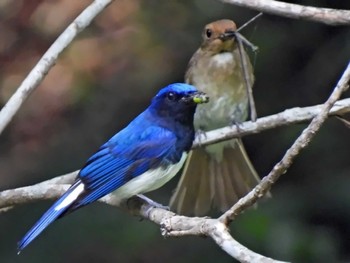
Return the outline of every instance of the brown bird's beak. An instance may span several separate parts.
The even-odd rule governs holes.
[[[219,40],[220,38],[223,42],[224,41],[231,39],[234,39],[232,38],[236,37],[236,32],[234,31],[228,31],[224,33],[219,36]]]

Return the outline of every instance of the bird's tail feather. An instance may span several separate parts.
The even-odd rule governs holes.
[[[229,208],[240,198],[250,191],[260,180],[251,162],[248,157],[241,140],[235,138],[230,144],[226,144],[226,147],[222,149],[223,153],[222,158],[219,160],[213,156],[213,153],[209,153],[203,148],[196,149],[192,151],[188,158],[180,180],[176,190],[171,199],[170,204],[171,208],[181,214],[190,215],[205,215],[213,207],[221,211],[225,211]]]
[[[37,237],[41,232],[45,230],[47,226],[60,217],[69,209],[72,204],[77,198],[84,190],[84,186],[79,180],[68,189],[66,193],[59,198],[35,224],[25,235],[18,244],[18,254]]]

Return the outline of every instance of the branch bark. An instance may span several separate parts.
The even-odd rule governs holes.
[[[313,106],[300,108],[301,107],[292,108],[276,114],[260,118],[255,122],[250,121],[240,124],[239,129],[235,126],[229,126],[208,132],[202,135],[201,134],[197,137],[193,147],[208,145],[218,142],[261,132],[265,130],[272,129],[278,127],[285,126],[297,123],[309,121],[310,120],[322,112],[323,104]],[[79,170],[73,172],[58,176],[31,186],[23,187],[0,192],[0,208],[3,208],[14,205],[28,202],[22,198],[15,200],[17,195],[12,195],[13,192],[21,193],[21,191],[26,195],[27,191],[31,191],[30,188],[37,189],[51,185],[58,185],[71,184],[79,171]],[[344,99],[336,102],[330,110],[329,115],[341,115],[350,112],[350,99]],[[38,194],[33,194],[29,201],[35,201],[38,199],[31,199]]]
[[[55,63],[59,55],[73,40],[82,30],[86,28],[97,15],[108,5],[113,1],[111,0],[96,0],[84,10],[64,31],[51,46],[42,57],[22,83],[0,112],[0,135],[12,119],[23,103],[41,82],[45,76]]]
[[[151,206],[137,197],[132,198],[126,202],[121,204],[119,199],[115,199],[112,193],[98,200],[109,205],[121,208],[134,215],[140,216],[156,224],[161,226],[162,234],[165,237],[170,237],[190,235],[199,236],[206,236],[210,237],[226,252],[233,257],[241,262],[272,263],[280,263],[283,261],[278,261],[261,255],[248,249],[237,241],[230,235],[226,225],[221,222],[217,219],[213,219],[205,217],[198,218],[193,218],[177,215],[173,212]],[[34,202],[42,200],[51,200],[58,198],[69,188],[70,184],[51,184],[50,180],[39,184],[0,192],[0,207],[10,207],[21,204]]]
[[[313,106],[305,107],[295,107],[273,115],[259,118],[255,122],[249,121],[242,123],[238,127],[235,125],[213,130],[197,136],[193,146],[193,148],[201,146],[209,145],[214,143],[248,135],[259,133],[266,130],[289,125],[309,121],[322,112],[323,104]],[[336,102],[328,114],[332,116],[341,115],[350,112],[350,99],[344,99]]]
[[[350,25],[350,10],[346,10],[326,8],[314,7],[288,3],[283,2],[279,1],[269,0],[219,0],[222,2],[230,4],[248,8],[269,14],[275,15],[282,16],[295,19],[303,19],[311,21],[318,22],[334,26],[341,25]]]

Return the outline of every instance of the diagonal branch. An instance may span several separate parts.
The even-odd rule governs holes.
[[[147,206],[143,205],[139,211],[142,216],[161,226],[162,235],[165,237],[171,237],[188,236],[190,235],[211,237],[214,242],[223,250],[232,257],[241,262],[250,263],[250,262],[263,263],[282,263],[282,261],[275,260],[264,256],[252,251],[235,240],[229,232],[227,226],[218,220],[206,217],[189,217],[177,215],[172,212],[157,208],[152,208],[150,211]]]
[[[242,198],[230,209],[219,218],[221,222],[227,224],[231,221],[244,210],[254,204],[268,192],[273,184],[277,181],[280,176],[285,173],[301,150],[305,148],[310,142],[327,118],[330,110],[341,95],[349,87],[350,75],[350,60],[343,74],[327,101],[325,102],[320,111],[305,130],[301,134],[285,154],[280,162],[276,164],[268,175],[264,177],[260,183],[255,188]]]
[[[112,0],[96,0],[84,10],[65,30],[57,39],[46,52],[22,83],[0,112],[0,135],[12,119],[23,103],[29,96],[34,89],[41,83],[45,76],[55,63],[59,55],[73,40],[80,32],[88,26],[91,22],[106,6],[112,2]]]
[[[350,10],[346,10],[326,8],[314,7],[288,3],[283,2],[279,1],[269,0],[219,0],[222,2],[230,4],[248,8],[262,12],[270,14],[282,16],[297,19],[303,19],[311,21],[323,23],[334,26],[339,25],[350,25]]]

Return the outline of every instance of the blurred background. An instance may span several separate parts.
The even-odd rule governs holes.
[[[224,18],[234,19],[239,26],[254,16],[257,12],[211,0],[146,1],[136,0],[120,0],[114,2],[66,49],[40,86],[29,98],[0,138],[0,190],[33,184],[78,169],[99,146],[141,112],[160,88],[172,82],[181,82],[189,59],[200,43],[203,26],[212,21]],[[350,262],[350,161],[350,130],[337,120],[330,118],[306,150],[302,152],[288,171],[272,189],[273,198],[259,203],[258,209],[249,209],[231,224],[231,232],[238,241],[257,252],[273,258],[298,262]],[[18,207],[0,215],[0,263],[21,262],[106,262],[234,262],[208,238],[190,237],[163,239],[159,227],[147,221],[142,221],[118,209],[101,204],[93,204],[55,223],[20,255],[16,256],[16,243],[52,202],[44,201]],[[292,107],[324,103],[350,59],[350,27],[339,27],[269,15],[265,15],[242,32],[252,42],[260,48],[257,55],[251,54],[256,76],[255,97],[259,116],[274,114]],[[91,1],[49,0],[0,0],[0,106],[4,105],[42,55],[57,37]],[[246,148],[260,176],[265,176],[283,155],[307,124],[299,124],[267,131],[244,138]],[[295,2],[306,5],[350,9],[350,1],[336,0],[304,0]],[[167,203],[179,177],[148,196],[160,202]]]

